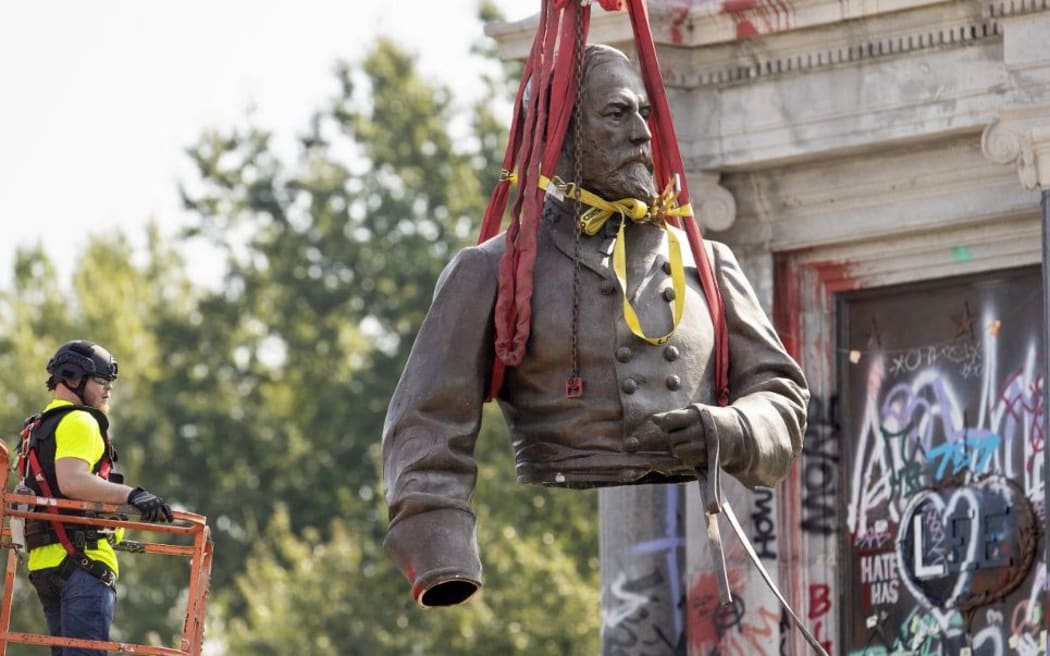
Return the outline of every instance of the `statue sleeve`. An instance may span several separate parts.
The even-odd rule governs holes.
[[[772,486],[786,476],[792,460],[801,454],[806,423],[809,392],[803,372],[794,359],[788,354],[732,252],[725,245],[712,243],[715,268],[725,304],[729,342],[729,372],[730,406],[709,408],[721,435],[722,468],[749,487],[760,485]]]
[[[388,408],[382,443],[385,494],[391,520],[383,546],[388,555],[407,577],[417,602],[426,606],[452,605],[466,600],[481,584],[481,567],[476,537],[475,516],[471,508],[477,473],[474,450],[480,426],[484,398],[493,362],[493,312],[497,288],[498,255],[493,248],[483,246],[464,249],[449,263],[439,278],[431,306],[417,334],[414,344]]]

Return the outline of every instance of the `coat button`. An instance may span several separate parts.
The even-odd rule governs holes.
[[[609,295],[613,293],[617,288],[616,283],[610,280],[603,280],[600,284],[600,293],[604,295]]]
[[[640,447],[640,442],[638,438],[632,436],[627,438],[624,442],[624,447],[625,451],[632,453],[637,452]]]
[[[624,379],[621,383],[621,389],[624,393],[629,394],[633,394],[639,387],[638,381],[633,378],[628,377]]]
[[[676,295],[675,291],[672,287],[668,287],[663,290],[662,295],[666,301],[672,301],[675,299]]]
[[[666,385],[668,389],[673,391],[678,390],[681,386],[681,381],[678,375],[671,375],[666,378]]]
[[[632,351],[628,346],[624,346],[617,349],[615,355],[616,358],[619,362],[624,363],[628,362],[632,356]]]
[[[661,267],[665,274],[666,274],[670,275],[672,270],[671,264],[670,261],[664,261],[661,266]]]
[[[677,360],[680,356],[679,350],[676,346],[670,345],[664,349],[664,358],[668,361],[673,361]]]

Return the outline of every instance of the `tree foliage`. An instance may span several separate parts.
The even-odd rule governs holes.
[[[12,289],[0,291],[0,361],[4,366],[0,376],[0,388],[6,401],[0,412],[6,442],[13,459],[23,418],[40,411],[51,397],[44,384],[46,362],[63,341],[90,336],[118,355],[122,375],[117,382],[112,437],[120,455],[116,468],[126,473],[129,482],[155,488],[147,472],[175,443],[165,423],[153,411],[157,388],[163,385],[164,354],[156,322],[165,315],[192,307],[193,293],[178,255],[161,241],[155,225],[147,229],[147,265],[135,265],[130,243],[121,235],[98,235],[89,239],[75,262],[69,286],[59,284],[55,266],[41,249],[21,250],[16,254]],[[141,640],[170,641],[173,623],[168,620],[186,578],[168,563],[152,557],[124,558],[121,579],[121,609],[134,606],[134,612],[122,613],[114,628],[114,638],[136,636]],[[22,578],[18,585],[13,625],[41,632],[44,624],[33,594]],[[10,653],[18,655],[20,647],[12,647]]]
[[[286,654],[302,649],[317,655],[374,654],[543,654],[588,655],[598,652],[598,565],[595,553],[594,492],[526,488],[513,484],[513,464],[500,418],[488,417],[479,442],[479,538],[485,570],[485,586],[465,606],[424,611],[416,607],[405,581],[382,554],[379,540],[362,540],[360,528],[341,518],[334,520],[326,540],[314,528],[296,535],[285,509],[278,513],[269,531],[271,540],[257,546],[237,587],[247,601],[248,612],[234,621],[227,631],[227,646],[232,654]]]
[[[12,289],[0,291],[0,391],[6,400],[0,416],[13,437],[25,416],[46,404],[43,365],[60,342],[84,336],[114,351],[122,367],[113,412],[114,435],[128,479],[209,518],[216,544],[208,635],[227,654],[589,654],[598,651],[596,496],[592,493],[517,486],[503,419],[489,409],[479,441],[477,511],[487,586],[470,603],[455,609],[424,611],[415,607],[407,584],[381,552],[387,517],[378,474],[379,443],[386,406],[443,266],[460,247],[472,243],[498,170],[505,130],[491,103],[506,96],[506,79],[486,80],[490,96],[464,110],[447,89],[419,77],[414,57],[389,40],[379,40],[365,60],[336,67],[339,94],[316,111],[291,158],[281,152],[269,133],[253,125],[207,132],[187,151],[199,173],[181,192],[196,219],[185,240],[206,239],[225,253],[226,273],[218,287],[194,286],[178,253],[150,228],[145,256],[135,255],[122,234],[95,236],[87,243],[68,286],[60,285],[47,254],[35,249],[19,253]],[[166,564],[127,564],[124,557],[116,637],[134,642],[173,644],[180,629],[186,569]],[[16,621],[41,626],[32,598],[21,590]]]

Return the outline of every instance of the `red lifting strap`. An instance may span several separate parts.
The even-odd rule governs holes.
[[[478,244],[497,235],[508,202],[510,185],[517,182],[518,188],[506,234],[506,249],[501,261],[495,315],[495,358],[487,400],[496,397],[502,384],[506,367],[521,363],[530,329],[537,228],[545,194],[537,185],[538,173],[552,178],[578,93],[576,69],[577,22],[580,21],[581,45],[585,44],[590,20],[590,3],[582,4],[577,0],[541,0],[540,23],[519,85],[501,178],[493,191],[483,221]],[[644,0],[598,0],[605,10],[622,10],[625,5],[631,20],[643,80],[652,106],[650,120],[655,175],[659,189],[678,176],[680,206],[689,202],[686,180],[654,46]],[[696,221],[688,219],[682,221],[708,304],[715,332],[715,372],[718,405],[729,404],[728,371],[728,336],[723,299]]]

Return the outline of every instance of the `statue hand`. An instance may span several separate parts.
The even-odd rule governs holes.
[[[694,405],[679,409],[653,415],[653,421],[667,435],[672,453],[684,464],[693,468],[705,466],[707,459],[707,446],[699,409]]]

